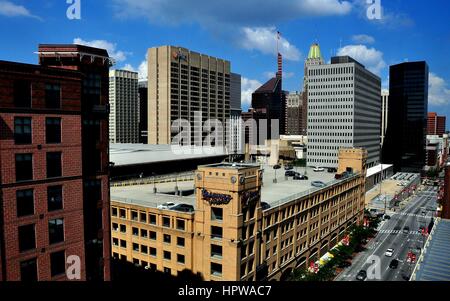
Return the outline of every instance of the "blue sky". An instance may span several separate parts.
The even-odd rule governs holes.
[[[231,61],[233,71],[243,75],[243,108],[247,109],[251,93],[272,74],[276,71],[276,30],[281,31],[282,37],[280,49],[284,56],[284,89],[291,91],[301,90],[303,74],[303,62],[312,42],[319,42],[326,62],[334,54],[350,54],[382,78],[384,88],[388,88],[389,65],[405,61],[426,60],[430,67],[430,83],[429,110],[447,115],[447,127],[450,128],[450,29],[448,18],[449,0],[370,0],[380,2],[382,10],[381,19],[370,19],[366,16],[369,5],[365,0],[162,0],[81,0],[81,20],[69,20],[65,14],[69,5],[65,0],[0,0],[0,23],[2,42],[0,46],[0,59],[30,63],[37,63],[36,49],[38,43],[83,43],[106,48],[117,61],[116,67],[136,70],[145,78],[145,56],[147,48],[166,44],[177,45]]]

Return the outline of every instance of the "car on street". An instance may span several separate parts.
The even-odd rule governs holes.
[[[326,186],[326,184],[324,182],[320,181],[313,181],[311,184],[312,186],[321,188]]]
[[[273,168],[274,169],[280,169],[281,167],[281,166],[277,164],[278,165],[274,165]]]
[[[394,249],[392,248],[390,248],[386,250],[385,255],[387,257],[392,257],[394,252]]]
[[[394,259],[390,262],[389,267],[389,268],[394,269],[396,269],[398,267],[399,261],[396,259]]]
[[[171,202],[166,202],[157,206],[158,209],[169,209],[174,206],[175,206],[175,203]]]
[[[364,270],[360,270],[356,276],[356,279],[360,281],[364,281],[367,277],[367,272]]]
[[[384,214],[383,218],[384,220],[388,220],[392,218],[388,215],[386,214]]]
[[[295,174],[297,175],[294,175],[293,179],[296,180],[308,180],[308,177],[304,175],[300,174]]]
[[[186,204],[179,204],[170,208],[170,210],[185,212],[194,212],[194,207],[192,205]]]
[[[292,170],[289,170],[285,172],[285,176],[288,177],[292,177],[296,175],[296,172]]]
[[[315,172],[323,172],[325,169],[321,167],[316,167],[312,170]]]
[[[406,225],[403,229],[403,233],[405,234],[409,234],[410,228],[407,226]]]

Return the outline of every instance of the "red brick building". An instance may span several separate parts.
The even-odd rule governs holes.
[[[437,135],[441,136],[445,134],[446,128],[446,117],[444,116],[438,116],[437,113],[433,112],[429,112],[428,115],[428,135]]]
[[[105,50],[75,45],[39,45],[39,65],[32,65],[0,61],[0,276],[0,280],[66,280],[67,257],[74,255],[80,259],[80,280],[109,280],[110,274],[109,193],[108,127],[109,69],[111,62]]]

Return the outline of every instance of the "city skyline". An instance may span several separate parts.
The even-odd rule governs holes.
[[[314,42],[319,42],[326,63],[334,54],[348,54],[382,78],[382,89],[387,89],[389,66],[406,61],[426,60],[430,67],[429,110],[449,117],[450,90],[448,82],[450,78],[449,63],[445,55],[450,49],[450,33],[446,30],[444,13],[448,4],[443,1],[436,1],[437,5],[430,6],[425,3],[403,3],[399,1],[380,1],[384,12],[381,19],[369,20],[366,14],[368,6],[364,1],[344,1],[326,0],[320,6],[310,1],[288,1],[282,4],[269,0],[265,6],[255,6],[252,0],[221,8],[222,2],[183,6],[183,11],[176,7],[177,0],[164,5],[149,1],[142,3],[132,0],[101,1],[94,3],[81,2],[81,20],[71,20],[65,15],[69,5],[62,1],[50,0],[37,3],[11,1],[0,1],[0,24],[12,29],[3,34],[7,42],[0,51],[3,60],[37,63],[37,56],[33,54],[36,43],[72,43],[87,44],[107,49],[116,62],[114,69],[130,69],[140,72],[142,77],[145,72],[145,54],[149,47],[165,45],[177,45],[232,61],[233,71],[242,74],[242,107],[245,112],[251,100],[251,94],[276,72],[276,32],[281,31],[280,51],[284,57],[284,88],[289,91],[301,91],[303,74],[303,63],[310,45]],[[196,14],[193,7],[201,7]],[[273,16],[274,8],[280,13]],[[448,129],[450,118],[446,118]]]

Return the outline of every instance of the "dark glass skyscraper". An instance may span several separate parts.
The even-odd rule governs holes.
[[[389,123],[387,129],[386,138],[383,148],[383,163],[394,163],[394,171],[420,172],[425,164],[426,155],[425,154],[427,127],[428,97],[428,77],[429,71],[427,63],[424,60],[419,62],[409,62],[391,66],[390,69],[390,85],[389,108],[388,117]]]

